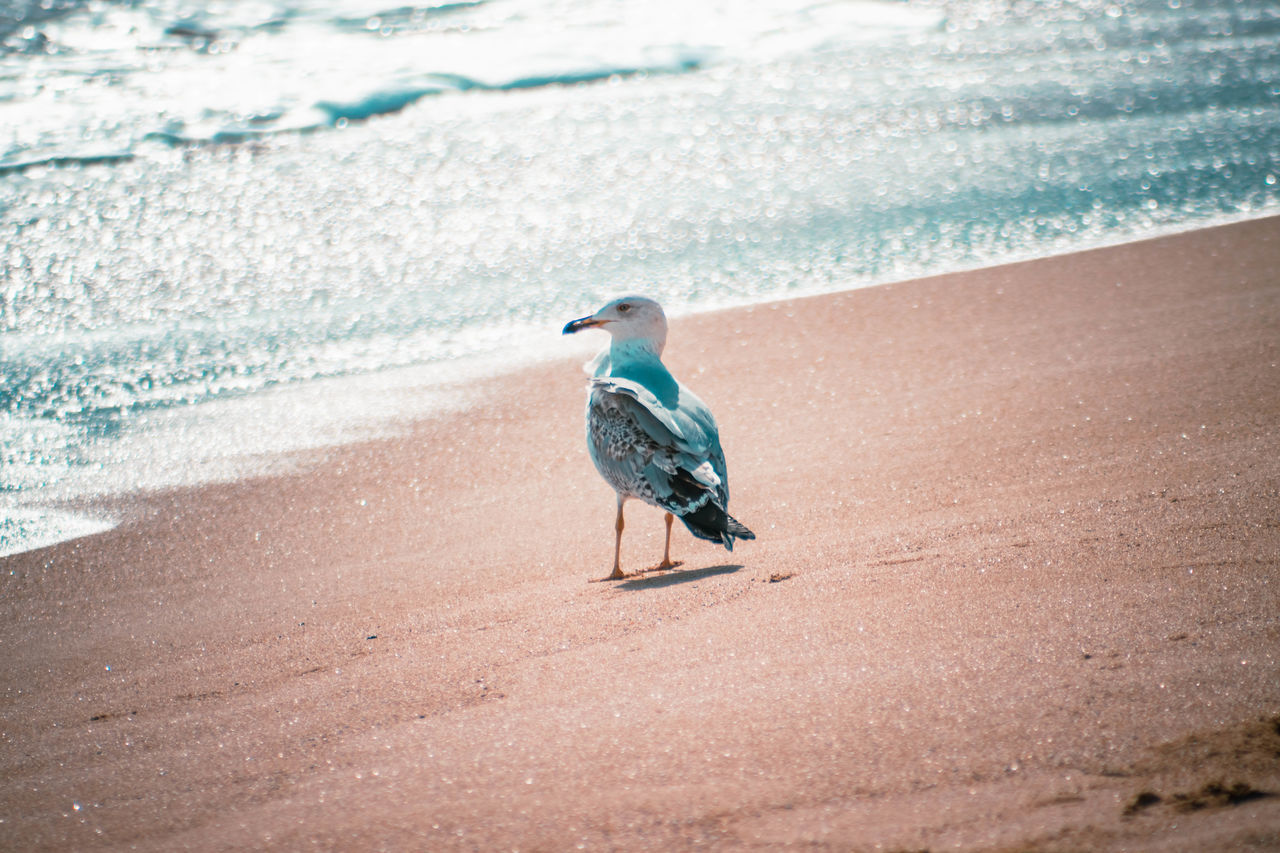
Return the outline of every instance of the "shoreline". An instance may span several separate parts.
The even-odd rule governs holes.
[[[417,421],[404,436],[341,446],[299,473],[127,497],[114,531],[2,559],[5,765],[0,810],[11,843],[29,849],[439,848],[741,848],[806,843],[819,849],[954,847],[961,849],[1267,849],[1280,843],[1280,774],[1268,749],[1280,746],[1280,618],[1280,445],[1276,363],[1280,360],[1280,219],[1273,217],[1011,264],[673,319],[666,362],[717,413],[733,488],[732,512],[759,535],[731,553],[673,535],[681,570],[612,584],[588,584],[612,558],[613,495],[592,470],[581,439],[582,375],[577,361],[553,361],[480,383],[486,398],[472,409]],[[633,569],[661,555],[661,514],[629,505],[623,568]],[[1235,802],[1210,787],[1244,785]]]
[[[562,341],[538,340],[527,326],[516,347],[522,358],[517,365],[497,368],[498,350],[472,351],[458,363],[434,362],[389,368],[369,374],[321,377],[299,385],[282,385],[259,390],[246,396],[206,400],[192,408],[183,406],[159,412],[160,418],[189,424],[180,431],[190,432],[190,424],[221,419],[237,430],[245,417],[210,411],[247,406],[276,419],[289,403],[268,404],[269,399],[296,397],[311,423],[307,436],[292,444],[268,444],[241,455],[223,453],[198,461],[182,458],[167,460],[165,468],[189,466],[203,470],[201,474],[183,473],[173,480],[132,471],[140,466],[115,463],[110,476],[98,472],[95,485],[87,482],[42,487],[24,500],[22,490],[12,493],[16,501],[1,508],[31,521],[31,516],[60,517],[74,529],[100,529],[115,523],[108,513],[83,512],[68,517],[82,508],[133,502],[149,494],[192,489],[267,476],[283,476],[322,464],[324,455],[381,438],[396,439],[412,432],[413,424],[470,407],[468,387],[533,370],[564,359]],[[671,314],[674,321],[730,311],[749,310],[778,303],[834,296],[866,289],[996,269],[1031,262],[1044,261],[1280,217],[1280,210],[1268,213],[1226,214],[1196,223],[1180,223],[1139,235],[1129,235],[1028,255],[1016,255],[939,272],[868,281],[840,291],[802,291],[792,294],[772,294],[760,300],[726,301]],[[366,413],[351,422],[327,420],[320,412],[319,392],[306,386],[318,383],[335,386],[353,408],[370,408],[369,394],[354,387],[371,380],[401,398],[411,393],[436,399],[431,405],[417,403],[373,416]],[[46,533],[26,537],[42,543],[12,551],[0,550],[0,559],[73,541],[85,533]],[[133,440],[151,443],[153,452],[176,439],[172,434],[146,437],[145,433]],[[254,470],[262,458],[272,459],[266,471]],[[98,449],[99,468],[109,453]],[[119,486],[120,477],[128,477],[128,486]]]

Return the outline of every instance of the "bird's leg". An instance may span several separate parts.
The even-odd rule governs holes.
[[[666,533],[663,558],[660,564],[652,569],[656,571],[674,568],[682,565],[682,561],[672,561],[669,554],[671,533],[674,517],[672,513],[668,512],[665,515],[665,521]]]
[[[667,512],[665,516],[666,536],[664,548],[664,555],[662,560],[658,565],[638,570],[632,575],[640,575],[650,572],[663,571],[684,565],[682,561],[672,561],[670,557],[670,540],[672,525],[674,519],[674,514]]]
[[[618,500],[618,507],[615,528],[616,532],[615,551],[615,559],[612,573],[608,576],[597,580],[612,580],[623,579],[625,576],[620,567],[620,550],[622,534],[625,526],[624,522],[623,509],[625,498],[619,493]]]
[[[622,535],[625,527],[624,516],[624,499],[620,494],[617,503],[617,513],[615,527],[616,532],[615,549],[615,559],[611,578],[622,578],[623,574],[620,568],[620,551]]]

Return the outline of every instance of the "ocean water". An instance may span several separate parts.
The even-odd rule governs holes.
[[[558,329],[622,290],[653,293],[675,313],[835,290],[1280,212],[1280,3],[1232,0],[469,0],[405,6],[367,0],[0,0],[0,556],[101,529],[113,519],[68,510],[98,496],[276,471],[298,452],[394,430],[408,418],[468,403],[466,379],[573,351]]]

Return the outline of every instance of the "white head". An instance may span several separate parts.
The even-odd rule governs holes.
[[[667,323],[665,314],[660,304],[649,298],[641,296],[626,296],[611,301],[593,315],[569,322],[563,329],[563,334],[572,334],[586,328],[597,327],[603,328],[610,333],[615,343],[633,342],[660,355],[665,345],[667,333]]]

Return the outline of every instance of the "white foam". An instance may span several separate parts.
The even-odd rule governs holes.
[[[115,522],[73,514],[59,510],[31,508],[0,509],[0,558],[107,531],[115,526]]]

